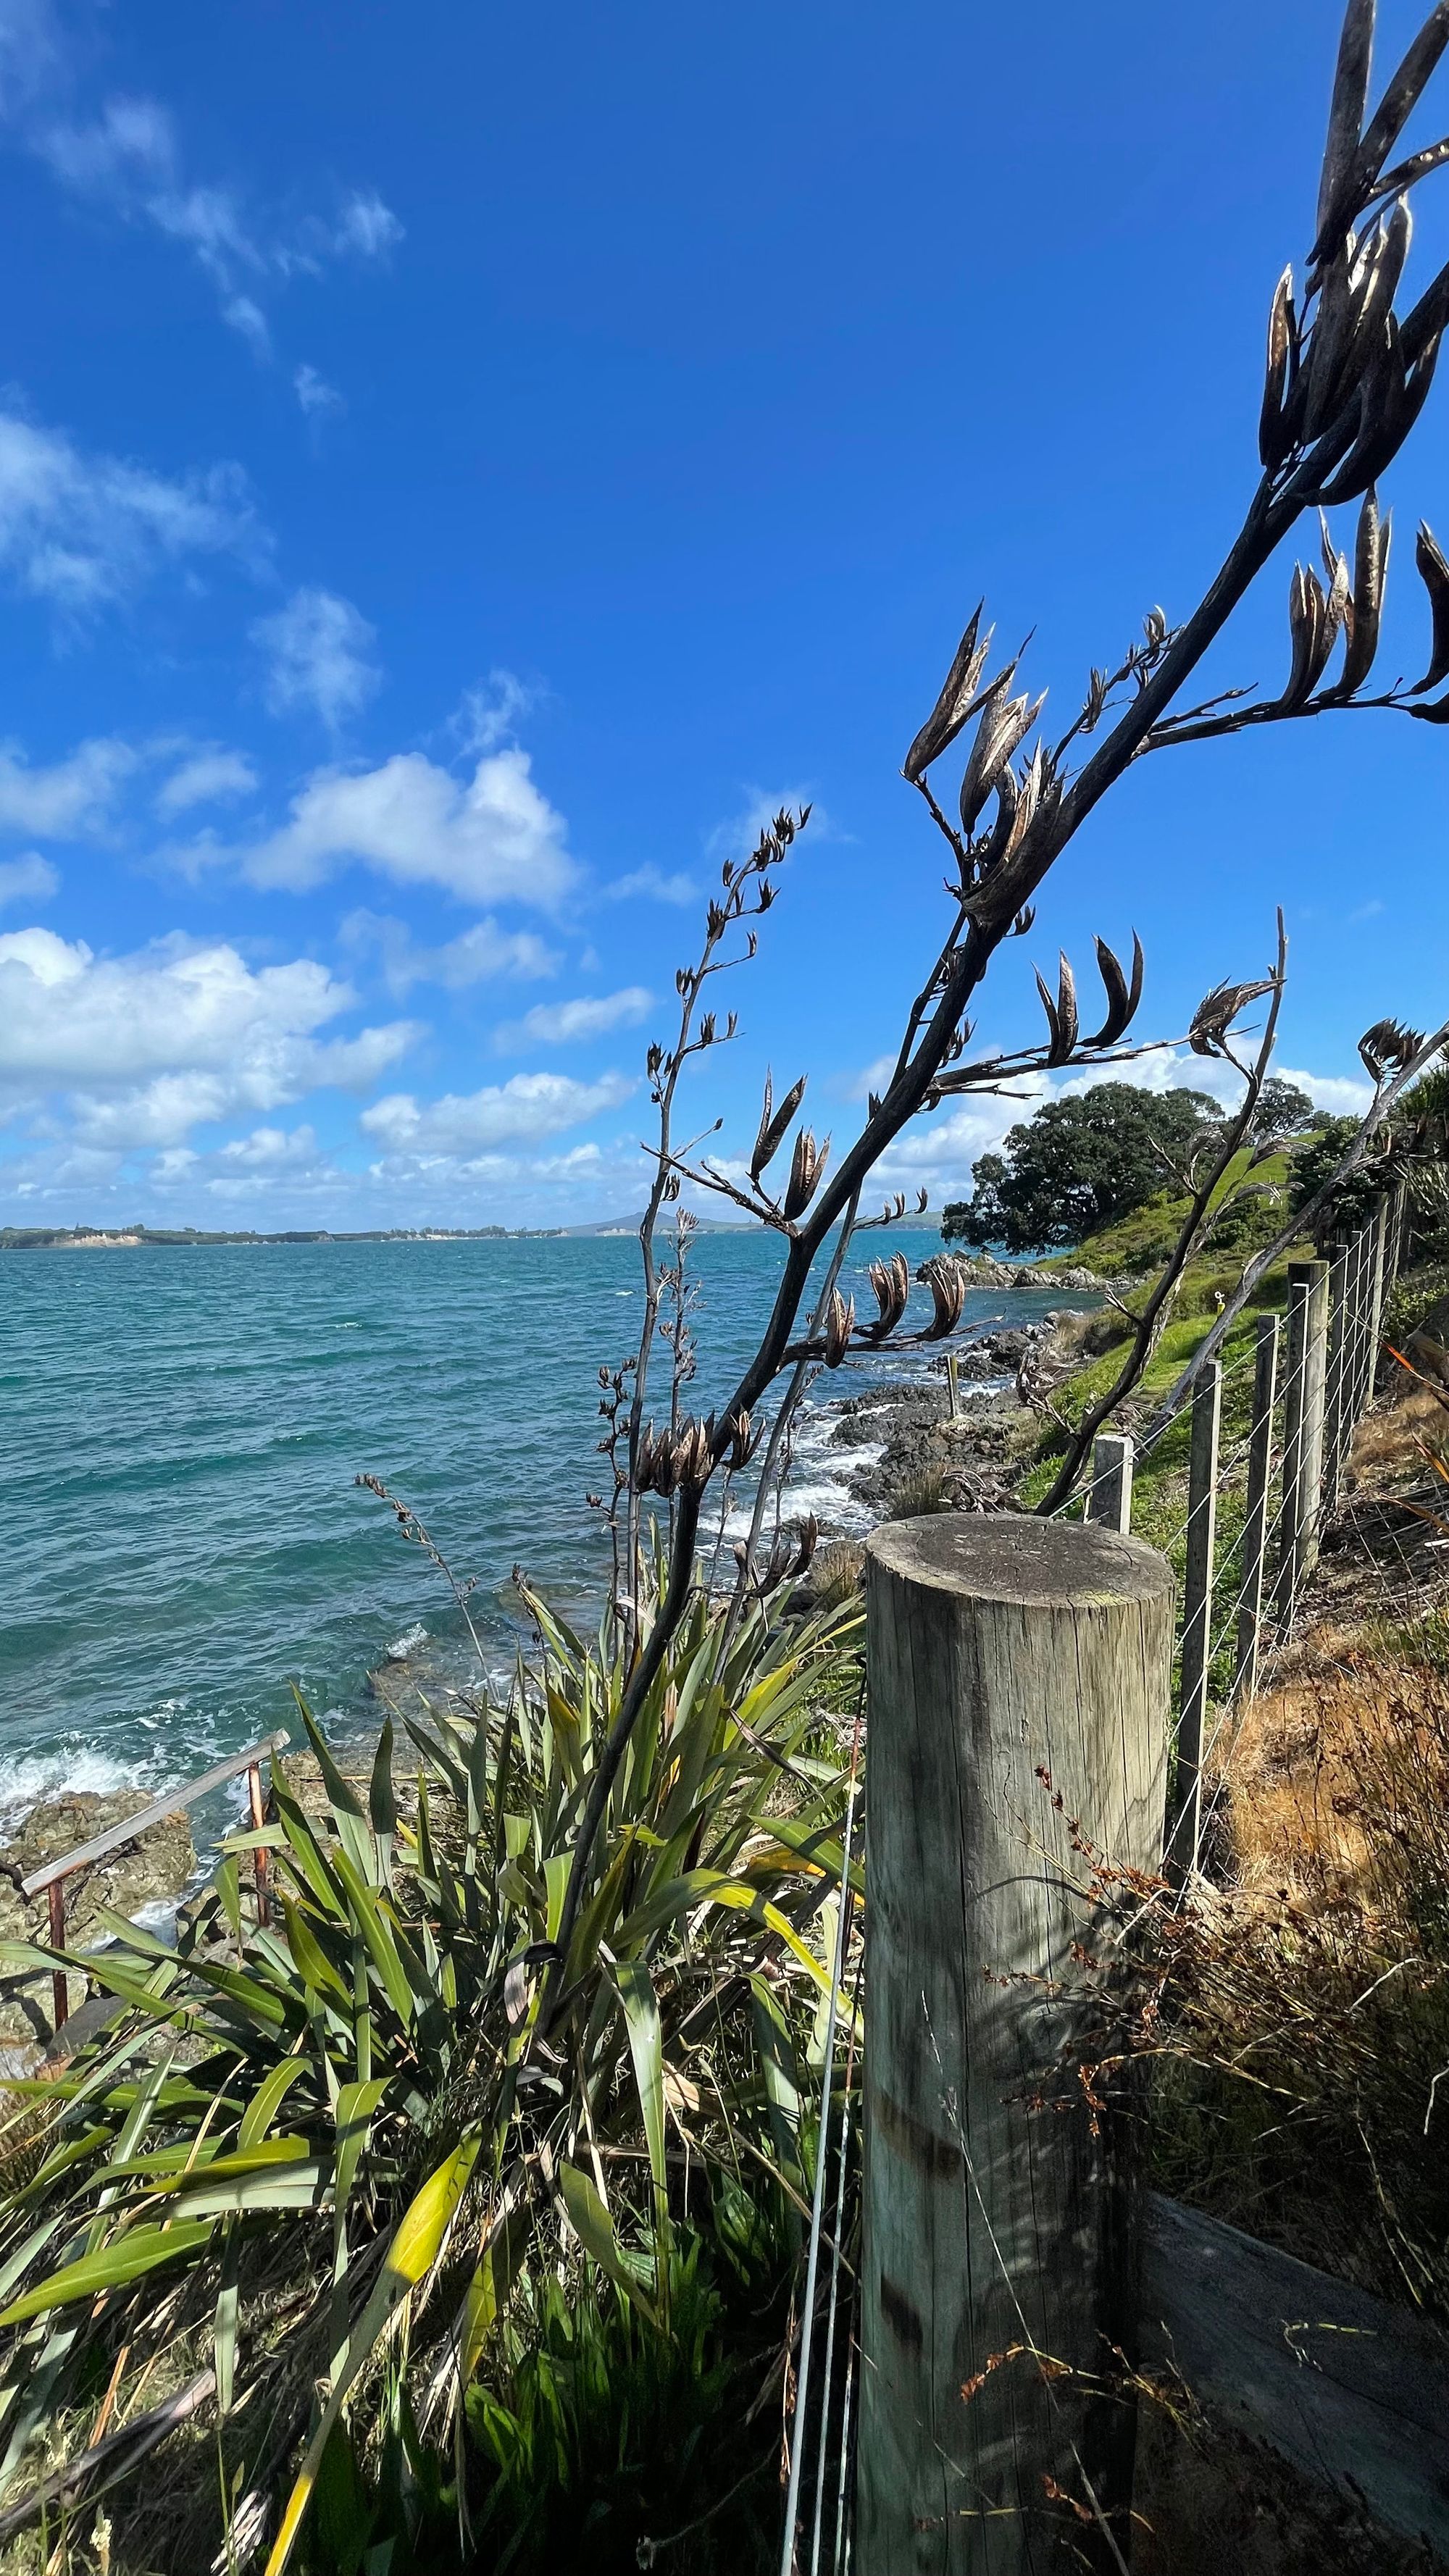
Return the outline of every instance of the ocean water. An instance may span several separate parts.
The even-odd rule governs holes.
[[[446,1653],[463,1633],[447,1587],[354,1476],[372,1471],[414,1505],[459,1575],[479,1577],[471,1608],[487,1651],[507,1665],[519,1622],[509,1571],[518,1562],[570,1616],[596,1616],[606,1578],[607,1539],[584,1494],[600,1483],[597,1367],[635,1349],[641,1301],[635,1240],[614,1238],[72,1251],[0,1256],[0,1414],[9,1517],[0,1564],[0,1820],[57,1788],[170,1787],[294,1716],[291,1681],[343,1729],[367,1718],[369,1669],[424,1636]],[[763,1232],[698,1238],[700,1360],[691,1409],[708,1410],[750,1354],[779,1275],[781,1247]],[[819,1379],[798,1445],[791,1502],[847,1525],[862,1518],[842,1491],[853,1457],[832,1445],[832,1401],[922,1363],[874,1359]],[[968,1299],[970,1324],[1031,1320],[1062,1298],[1025,1290]],[[871,1312],[864,1264],[899,1244],[915,1267],[934,1246],[920,1230],[862,1238],[853,1283]]]

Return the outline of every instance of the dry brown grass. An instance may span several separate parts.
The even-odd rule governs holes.
[[[1421,1443],[1439,1451],[1449,1424],[1442,1406],[1405,1376],[1386,1389],[1356,1438],[1343,1510],[1306,1603],[1305,1623],[1238,1722],[1223,1781],[1215,1849],[1221,1880],[1166,1937],[1161,1962],[1164,2049],[1154,2096],[1154,2162],[1166,2188],[1369,2288],[1449,2316],[1449,1552],[1402,1501],[1417,1486],[1428,1499],[1434,1483]]]

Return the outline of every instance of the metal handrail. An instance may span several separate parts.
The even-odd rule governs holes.
[[[47,1892],[51,1947],[65,1948],[65,1880],[131,1842],[171,1815],[184,1811],[213,1789],[246,1771],[253,1831],[263,1830],[264,1814],[260,1768],[262,1760],[285,1748],[291,1740],[286,1730],[278,1730],[239,1753],[214,1765],[182,1789],[167,1793],[19,1882],[26,1899]],[[267,1854],[260,1844],[255,1853],[257,1919],[264,1926],[269,1919]],[[64,1970],[56,1970],[53,1979],[55,2023],[57,2031],[69,2015],[67,1980]]]

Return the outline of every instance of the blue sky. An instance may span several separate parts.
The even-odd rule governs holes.
[[[563,1223],[621,1214],[640,1200],[644,1043],[668,1018],[708,880],[782,798],[816,801],[757,964],[736,980],[743,1037],[703,1069],[689,1106],[752,1129],[761,1074],[809,1071],[815,1124],[846,1132],[942,925],[941,852],[898,767],[979,595],[1004,640],[1036,627],[1024,674],[1068,716],[1091,664],[1116,658],[1151,604],[1185,614],[1219,561],[1253,486],[1263,327],[1278,270],[1306,248],[1338,13],[1320,0],[1184,11],[1046,1],[1034,14],[932,5],[512,10],[385,1],[0,1],[0,900],[0,1221],[249,1224]],[[1018,1044],[1037,1028],[1030,966],[1141,930],[1150,962],[1143,1028],[1170,1035],[1217,978],[1263,967],[1280,898],[1293,941],[1281,1060],[1336,1108],[1355,1098],[1357,1034],[1387,1011],[1426,1025],[1445,1015],[1444,820],[1449,741],[1440,729],[1357,715],[1157,757],[1101,807],[1045,887],[1036,932],[1000,959],[980,1034]],[[1384,664],[1418,669],[1428,621],[1410,557],[1419,514],[1449,539],[1449,391],[1439,386],[1383,494],[1398,513]],[[919,1123],[885,1176],[949,1196],[1013,1111],[991,1102]],[[1217,655],[1218,685],[1286,674],[1286,553]],[[1417,273],[1449,250],[1449,175],[1420,191]],[[1417,13],[1384,0],[1381,60],[1397,52]]]

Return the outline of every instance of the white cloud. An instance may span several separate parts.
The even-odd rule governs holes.
[[[44,838],[68,838],[105,830],[120,788],[138,767],[138,754],[116,738],[98,737],[82,743],[68,758],[49,767],[31,768],[14,746],[0,747],[0,831]]]
[[[112,96],[91,117],[61,117],[44,107],[72,84],[54,15],[35,0],[7,0],[0,22],[0,109],[60,185],[127,223],[149,226],[190,251],[217,292],[223,318],[247,337],[260,357],[270,356],[270,331],[256,292],[300,272],[315,277],[340,258],[381,262],[403,237],[403,225],[374,189],[352,191],[329,219],[313,214],[284,228],[250,213],[236,187],[188,179],[174,118],[162,103],[149,97]]]
[[[43,902],[54,896],[61,882],[58,870],[39,853],[28,853],[14,860],[0,862],[0,910],[18,902]]]
[[[465,1156],[500,1145],[540,1141],[621,1104],[638,1087],[630,1078],[611,1073],[590,1084],[551,1072],[515,1076],[502,1086],[486,1087],[469,1096],[448,1095],[432,1103],[421,1103],[411,1094],[389,1095],[362,1112],[361,1126],[390,1152],[417,1155]]]
[[[294,372],[293,385],[302,413],[310,420],[319,420],[331,411],[346,409],[344,397],[312,364],[304,362]]]
[[[61,182],[79,192],[113,191],[140,178],[154,183],[171,180],[178,162],[174,126],[168,112],[154,99],[117,96],[106,102],[99,115],[87,125],[51,123],[33,135],[33,148]]]
[[[251,635],[268,656],[269,666],[265,690],[267,704],[275,714],[310,708],[330,727],[358,712],[379,686],[380,672],[367,658],[376,633],[352,603],[319,587],[298,589],[281,611],[254,624]]]
[[[419,753],[395,755],[374,770],[351,773],[330,769],[316,772],[293,802],[289,822],[268,839],[240,853],[245,872],[256,884],[305,891],[354,863],[370,867],[402,884],[436,884],[472,904],[516,900],[544,909],[558,902],[574,882],[575,869],[564,847],[564,822],[533,783],[527,754],[512,748],[479,760],[471,780],[463,783]]]
[[[1307,1092],[1317,1108],[1338,1115],[1363,1116],[1372,1101],[1372,1086],[1362,1078],[1325,1076],[1308,1072],[1283,1068],[1281,1078]]]
[[[653,997],[645,988],[635,986],[601,997],[582,997],[558,1003],[534,1005],[519,1022],[499,1028],[495,1041],[501,1048],[522,1042],[573,1043],[593,1038],[624,1026],[637,1025],[651,1009]]]
[[[491,752],[512,735],[518,719],[529,711],[536,702],[536,694],[508,670],[495,667],[486,681],[466,691],[450,728],[468,756]]]
[[[382,259],[405,237],[403,224],[375,191],[356,192],[346,201],[330,234],[330,248],[337,255],[352,254],[367,259]]]
[[[353,1038],[323,1038],[317,1033],[356,1003],[351,989],[310,958],[255,970],[228,944],[199,945],[176,936],[124,957],[98,959],[84,942],[68,943],[46,929],[32,928],[0,936],[0,1088],[16,1103],[33,1105],[58,1092],[67,1095],[76,1133],[85,1145],[178,1143],[194,1125],[248,1110],[266,1112],[322,1084],[365,1089],[399,1058],[417,1033],[406,1023],[364,1030]]]
[[[393,992],[402,993],[418,982],[431,982],[447,989],[461,989],[482,981],[503,978],[535,980],[555,974],[562,958],[533,932],[505,933],[491,917],[486,917],[452,940],[432,949],[416,943],[406,923],[362,909],[349,914],[339,927],[343,944],[357,952],[377,954],[385,982]]]
[[[248,342],[259,361],[267,361],[272,355],[272,345],[270,328],[264,314],[254,298],[239,294],[228,297],[222,305],[222,318]]]
[[[162,783],[155,800],[161,814],[171,816],[200,804],[206,804],[253,791],[258,784],[257,773],[245,755],[218,747],[202,748],[186,760]]]
[[[665,874],[652,861],[605,885],[601,891],[609,899],[622,900],[643,896],[678,906],[688,905],[696,899],[699,889],[694,880],[684,873]]]
[[[44,429],[12,412],[0,411],[0,564],[21,589],[76,619],[132,594],[162,562],[229,553],[254,566],[269,544],[260,528],[241,468],[227,463],[182,479],[170,479],[121,459],[82,451],[62,433]]]

